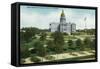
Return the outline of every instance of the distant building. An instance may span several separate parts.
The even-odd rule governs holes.
[[[64,32],[70,34],[74,32],[76,32],[76,24],[74,23],[66,22],[66,19],[63,9],[61,15],[60,19],[60,23],[56,23],[54,22],[50,23],[50,27],[49,25],[50,29],[50,31],[53,32],[57,31],[62,32]]]

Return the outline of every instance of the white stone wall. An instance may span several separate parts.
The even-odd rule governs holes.
[[[76,32],[76,24],[72,23],[71,26],[71,32]]]
[[[64,32],[70,34],[73,32],[76,32],[76,24],[72,23],[62,23],[64,24],[58,23],[54,23],[54,22],[50,24],[50,31],[53,32],[60,30],[60,32]],[[58,29],[58,27],[60,24],[60,29]]]
[[[50,24],[50,31],[53,32],[58,31],[58,29],[59,23],[54,23],[54,22]]]
[[[69,23],[63,23],[65,24],[60,24],[60,32],[65,32],[69,34],[71,33],[71,24]]]

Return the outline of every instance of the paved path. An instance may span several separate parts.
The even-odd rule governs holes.
[[[23,64],[33,63],[30,59],[30,57],[29,57],[25,59],[25,63]]]
[[[52,56],[56,58],[53,60],[57,60],[70,58],[82,57],[92,55],[94,55],[93,51],[94,52],[96,51],[92,50],[91,52],[85,51],[76,52],[72,52],[72,54],[70,53],[57,54],[53,55],[49,55],[47,56]],[[45,59],[47,58],[40,57],[36,57],[42,60],[41,61],[41,62],[52,61],[50,60]],[[25,59],[25,63],[35,63],[31,61],[30,58],[31,57]],[[93,59],[92,57],[91,59]],[[87,60],[87,59],[86,58],[86,60]],[[89,60],[89,59],[88,58],[88,60]]]
[[[50,55],[54,57],[55,57],[55,61],[57,59],[58,60],[59,59],[63,59],[72,58],[85,56],[93,55],[93,53],[90,53],[86,51],[83,51],[81,52],[85,54],[82,54],[78,52],[73,52],[72,55],[70,53],[66,53],[54,55]]]

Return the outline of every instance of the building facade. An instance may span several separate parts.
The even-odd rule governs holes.
[[[62,11],[60,19],[60,22],[59,23],[55,23],[55,22],[50,23],[50,27],[49,25],[50,29],[50,31],[53,32],[59,31],[60,32],[64,32],[70,34],[74,32],[76,32],[76,24],[74,23],[66,22],[66,18],[63,10]]]

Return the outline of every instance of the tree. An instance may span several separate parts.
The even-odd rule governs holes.
[[[30,56],[31,55],[30,51],[29,51],[27,46],[29,45],[23,45],[25,46],[20,46],[20,54],[21,58],[26,58]]]
[[[69,40],[68,43],[69,46],[73,46],[73,41],[71,40]]]
[[[21,41],[24,41],[29,42],[32,38],[32,36],[36,36],[34,35],[39,33],[39,29],[31,27],[26,27],[28,28],[22,28],[20,31],[20,37]]]
[[[60,32],[55,32],[52,34],[53,40],[54,38],[54,43],[57,44],[64,45],[64,38],[62,33]]]
[[[54,40],[53,41],[55,45],[55,47],[56,49],[55,48],[56,53],[60,53],[63,52],[64,41],[63,34],[60,32],[54,32],[52,36]]]
[[[87,29],[86,33],[87,31],[87,34],[91,35],[95,35],[95,29]]]
[[[91,41],[90,38],[88,38],[88,37],[84,39],[84,48],[87,49],[85,48],[90,48]]]
[[[83,48],[82,40],[81,39],[77,39],[76,42],[76,49],[80,50],[84,49]]]
[[[46,47],[44,47],[43,43],[41,41],[37,41],[36,43],[35,41],[34,48],[36,50],[36,54],[39,56],[43,56],[42,57],[46,55]]]
[[[63,33],[64,36],[69,35],[68,33]]]
[[[43,41],[46,39],[46,33],[42,32],[41,35],[40,40]]]
[[[95,48],[96,42],[95,44],[95,39],[93,39],[90,44],[91,49],[94,50]]]
[[[49,52],[54,52],[55,50],[55,45],[53,41],[51,40],[50,39],[47,43],[47,48]]]
[[[63,52],[64,50],[63,51],[63,46],[62,46],[58,43],[59,44],[55,44],[55,52],[58,53],[58,54]]]
[[[72,51],[75,50],[75,46],[73,41],[71,40],[69,40],[68,43],[68,50]]]

